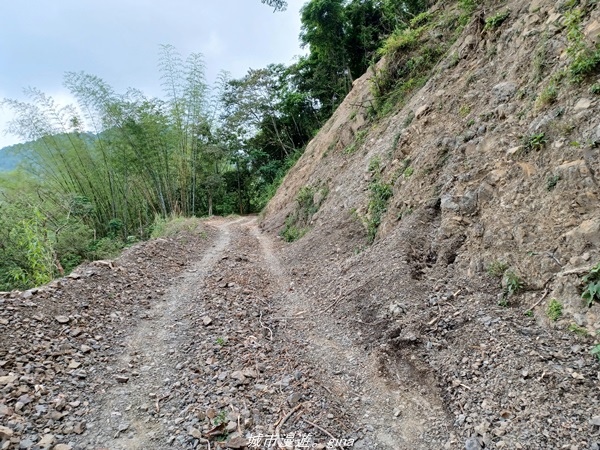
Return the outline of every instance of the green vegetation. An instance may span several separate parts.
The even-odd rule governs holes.
[[[491,30],[499,27],[510,15],[510,10],[499,12],[492,16],[486,18],[485,23],[484,30]]]
[[[522,279],[516,274],[512,271],[508,271],[504,273],[505,291],[506,296],[510,297],[519,293],[524,289],[525,285]]]
[[[548,86],[546,86],[538,96],[536,102],[536,106],[541,107],[550,105],[556,102],[558,95],[557,87],[555,83],[551,82]]]
[[[180,216],[173,214],[167,218],[157,215],[151,227],[151,231],[150,238],[169,237],[182,233],[196,233],[201,224],[201,220],[197,218]],[[205,235],[202,231],[203,238]]]
[[[408,27],[404,25],[397,27],[381,45],[378,54],[385,58],[385,65],[379,69],[371,68],[375,72],[371,80],[371,90],[374,98],[373,111],[380,117],[384,117],[394,111],[401,106],[410,94],[424,85],[431,75],[432,70],[445,54],[447,50],[458,35],[456,29],[456,22],[459,17],[453,17],[448,21],[442,12],[427,14],[421,14],[411,21]]]
[[[301,238],[308,232],[310,223],[313,216],[319,209],[321,205],[324,201],[328,193],[327,187],[322,187],[318,188],[310,186],[304,186],[299,191],[296,197],[297,206],[293,213],[289,215],[286,219],[284,227],[280,232],[280,236],[287,242],[293,242]]]
[[[563,306],[560,302],[553,298],[550,301],[546,311],[548,318],[552,321],[557,321],[562,315],[563,310]]]
[[[546,181],[546,189],[549,191],[553,191],[560,180],[560,175],[549,175]]]
[[[348,146],[344,149],[344,153],[347,154],[352,154],[363,145],[368,131],[366,130],[361,130],[356,133],[354,142],[353,142]]]
[[[569,325],[568,330],[582,337],[587,337],[588,335],[588,331],[584,328],[581,327],[574,323]]]
[[[377,232],[387,208],[389,199],[393,196],[392,186],[382,180],[379,169],[381,163],[379,158],[373,158],[369,164],[369,171],[372,177],[369,187],[369,200],[367,213],[367,217],[364,221],[367,231],[368,242],[372,243],[376,236]]]
[[[403,173],[403,177],[407,179],[411,177],[414,173],[414,168],[413,168],[409,166],[408,168],[407,166]]]
[[[568,42],[567,53],[570,57],[569,74],[572,81],[576,83],[580,83],[585,79],[590,76],[597,73],[600,68],[600,48],[599,44],[593,45],[588,44],[581,28],[581,24],[584,17],[584,9],[574,8],[565,14],[565,24],[567,31],[567,36]]]
[[[525,136],[523,136],[522,141],[523,147],[526,152],[536,150],[540,150],[544,148],[547,142],[547,139],[544,132],[539,133]]]
[[[495,277],[500,278],[504,275],[504,272],[508,269],[508,265],[504,262],[500,261],[493,261],[487,268],[487,273],[490,275]]]
[[[600,95],[600,83],[595,83],[590,86],[590,93],[594,94],[595,95]]]
[[[468,105],[462,105],[459,110],[459,114],[461,118],[465,118],[471,111],[471,107]]]
[[[226,345],[227,343],[226,339],[222,337],[217,337],[216,340],[216,344],[222,347]]]
[[[214,426],[219,426],[219,425],[227,423],[227,410],[222,410],[214,417],[213,422]]]
[[[588,307],[591,307],[594,301],[600,301],[600,262],[596,264],[582,280],[586,285],[582,294],[582,298],[586,301]]]

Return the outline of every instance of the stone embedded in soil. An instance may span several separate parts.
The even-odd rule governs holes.
[[[129,381],[129,377],[124,375],[117,375],[116,374],[115,379],[118,383],[122,383],[123,384],[128,382]]]
[[[473,437],[470,438],[465,441],[465,450],[481,450],[482,448],[480,443],[478,439]]]
[[[0,439],[9,439],[13,436],[13,432],[12,429],[9,428],[4,426],[0,426]]]
[[[188,434],[197,439],[201,439],[202,437],[202,433],[196,428],[190,428]]]
[[[70,445],[66,444],[58,444],[52,448],[54,449],[52,450],[72,450],[72,448]]]
[[[17,376],[7,375],[9,376],[1,376],[0,379],[0,386],[8,385],[9,384],[13,383],[17,380]]]
[[[203,320],[203,324],[206,326],[210,325],[212,323],[212,319],[210,317],[206,316],[201,320]]]
[[[48,448],[54,443],[56,439],[54,435],[52,434],[45,434],[37,444],[37,446],[41,447],[42,448]]]
[[[70,322],[70,318],[68,316],[60,315],[59,316],[55,316],[55,320],[61,324],[66,324]]]
[[[225,443],[225,447],[227,448],[234,449],[241,449],[249,445],[249,441],[241,437],[234,437],[229,440]]]

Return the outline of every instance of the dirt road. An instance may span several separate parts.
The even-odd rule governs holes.
[[[379,376],[378,363],[355,344],[351,326],[328,318],[327,308],[335,299],[314,298],[298,292],[277,255],[279,243],[259,232],[255,218],[214,219],[203,224],[204,239],[183,237],[142,244],[113,263],[100,263],[84,268],[62,284],[36,292],[30,299],[5,299],[6,304],[20,306],[27,301],[36,306],[19,310],[7,327],[36,323],[34,313],[40,314],[36,336],[65,352],[54,353],[57,362],[48,377],[49,353],[23,347],[31,374],[43,373],[45,386],[27,378],[27,367],[9,358],[25,341],[7,341],[2,374],[16,379],[4,378],[1,438],[2,448],[113,449],[269,448],[331,448],[382,449],[425,448],[423,433],[434,428],[443,415],[433,396],[392,385]],[[71,302],[86,296],[84,315]]]

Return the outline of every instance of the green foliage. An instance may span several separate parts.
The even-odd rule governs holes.
[[[595,356],[600,360],[600,344],[596,344],[590,351],[590,353]]]
[[[590,86],[590,93],[594,94],[595,95],[600,95],[600,83],[595,83]]]
[[[591,307],[594,301],[600,301],[600,262],[591,268],[588,274],[584,276],[582,280],[586,285],[582,294],[582,298],[585,300],[588,307]]]
[[[547,142],[546,138],[545,133],[542,132],[540,133],[523,136],[522,141],[523,146],[525,151],[540,150],[544,148]]]
[[[22,255],[23,259],[21,263],[12,267],[9,272],[16,286],[26,288],[24,287],[39,286],[47,283],[53,278],[54,272],[54,251],[52,244],[47,235],[43,223],[45,219],[39,210],[34,210],[31,218],[20,221],[10,232],[11,239],[16,246],[16,252]]]
[[[369,171],[372,177],[369,187],[369,199],[367,212],[367,216],[364,222],[367,229],[367,237],[370,244],[374,241],[379,227],[382,221],[384,215],[387,210],[389,200],[393,195],[392,186],[382,180],[379,171],[381,162],[379,158],[373,158],[369,164]]]
[[[222,337],[217,337],[216,340],[216,344],[222,347],[226,345],[227,343],[226,339]]]
[[[227,411],[225,410],[223,410],[219,412],[219,414],[215,416],[213,420],[213,424],[216,426],[218,426],[227,422]]]
[[[496,260],[491,263],[487,268],[487,273],[492,276],[499,278],[503,276],[505,272],[508,268],[508,264],[504,262]]]
[[[414,168],[410,167],[406,167],[406,168],[403,172],[403,177],[408,179],[409,178],[414,174]]]
[[[551,82],[548,86],[546,86],[538,96],[535,104],[539,107],[547,106],[552,104],[556,102],[558,96],[558,92],[557,87],[555,83]]]
[[[588,336],[588,332],[585,328],[579,327],[576,323],[575,325],[574,323],[569,325],[568,330],[582,337],[586,337]]]
[[[577,8],[573,8],[565,14],[565,24],[567,31],[567,36],[568,42],[567,53],[571,59],[569,67],[569,74],[572,81],[576,83],[580,83],[588,77],[598,72],[600,68],[600,48],[599,44],[593,45],[588,44],[581,28],[581,23],[584,16],[584,10]]]
[[[361,130],[356,133],[354,142],[353,142],[344,149],[344,153],[347,154],[352,154],[364,144],[366,136],[368,132],[368,130]]]
[[[310,186],[304,186],[299,191],[296,197],[297,208],[286,219],[284,227],[279,235],[287,242],[293,242],[301,238],[308,232],[311,218],[317,212],[324,201],[328,193],[328,189],[325,187],[318,188]]]
[[[510,297],[519,293],[524,289],[525,285],[523,281],[519,275],[512,271],[505,271],[503,278],[505,286],[505,297]]]
[[[156,214],[155,219],[151,227],[151,238],[170,237],[183,233],[198,233],[198,230],[201,226],[201,220],[197,218],[184,217],[176,214],[173,214],[166,218]],[[204,236],[205,235],[202,231],[200,235]]]
[[[546,311],[548,318],[552,321],[557,321],[562,315],[563,309],[563,305],[557,300],[553,298],[550,301]]]
[[[506,11],[501,11],[485,19],[485,23],[484,30],[491,30],[497,28],[510,16],[510,10],[504,10]]]
[[[375,72],[371,80],[371,89],[374,100],[373,109],[381,118],[400,108],[410,94],[424,85],[430,77],[432,70],[441,59],[458,35],[455,31],[455,25],[445,26],[442,19],[443,12],[430,13],[414,22],[412,26],[401,25],[383,43],[379,51],[380,55],[385,56],[385,65],[376,69],[371,69]]]
[[[552,191],[556,186],[560,180],[560,175],[549,175],[546,181],[546,188],[548,191]]]

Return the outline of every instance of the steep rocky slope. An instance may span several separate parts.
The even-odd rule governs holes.
[[[598,303],[589,306],[581,299],[585,276],[600,259],[599,147],[600,135],[597,61],[600,26],[600,11],[594,2],[536,0],[531,2],[480,2],[460,34],[436,64],[424,86],[398,102],[392,113],[380,113],[375,86],[407,60],[403,53],[392,55],[356,82],[352,92],[312,142],[267,207],[261,225],[264,230],[298,240],[281,249],[298,286],[314,300],[311,307],[347,324],[347,336],[379,359],[381,377],[396,388],[420,392],[443,403],[448,426],[446,448],[598,448],[600,440],[597,391],[600,365],[591,351],[600,323]],[[414,51],[451,38],[452,15],[459,16],[466,3],[439,2],[432,10]],[[390,408],[385,420],[398,420]]]

